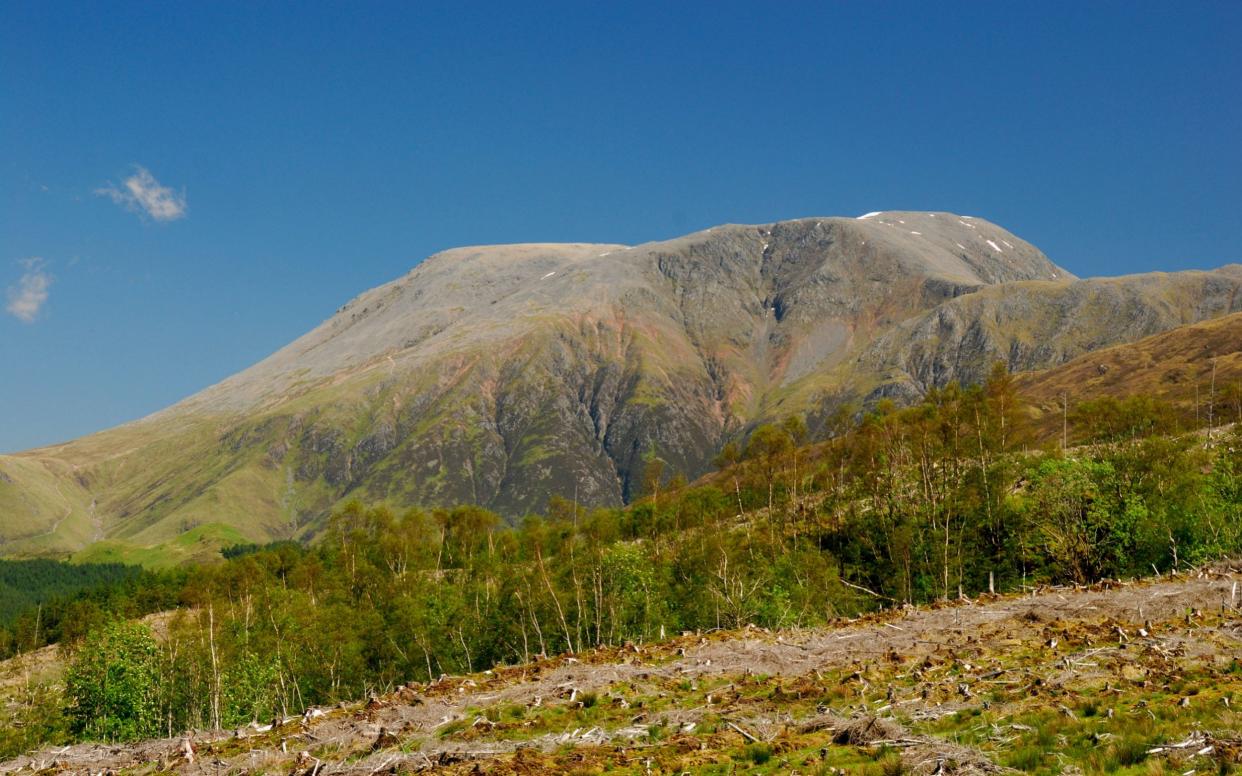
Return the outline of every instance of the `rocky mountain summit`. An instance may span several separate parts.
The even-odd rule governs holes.
[[[812,427],[837,406],[887,396],[910,397],[953,380],[976,381],[998,357],[1018,371],[1052,366],[1093,350],[1238,310],[1239,268],[1079,281],[1028,243],[986,220],[945,213],[882,212],[854,218],[812,218],[761,225],[725,225],[671,240],[640,245],[538,244],[462,247],[429,257],[400,279],[363,293],[314,330],[254,366],[146,419],[58,446],[0,458],[0,553],[75,551],[89,545],[138,547],[268,539],[312,532],[333,505],[350,496],[408,504],[479,503],[514,518],[543,507],[554,493],[588,504],[619,504],[637,493],[643,459],[657,455],[671,472],[701,475],[722,444],[767,419],[804,413]]]

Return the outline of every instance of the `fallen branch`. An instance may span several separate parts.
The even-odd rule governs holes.
[[[846,586],[868,594],[874,597],[893,602],[895,603],[896,599],[880,594],[863,586],[857,585],[839,577],[837,580]]]
[[[738,725],[731,721],[726,720],[726,723],[734,730],[742,735],[753,743],[761,743],[759,739]]]

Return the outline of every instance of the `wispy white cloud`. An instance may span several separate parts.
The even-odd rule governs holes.
[[[96,195],[107,197],[117,204],[158,221],[172,221],[184,217],[187,212],[187,204],[184,190],[179,193],[168,187],[163,185],[144,167],[136,166],[134,174],[124,180],[120,188],[110,182],[107,186],[94,190]]]
[[[45,263],[42,258],[34,257],[21,261],[25,271],[16,284],[9,286],[6,293],[7,297],[6,312],[26,323],[34,323],[48,298],[53,278],[45,269]]]

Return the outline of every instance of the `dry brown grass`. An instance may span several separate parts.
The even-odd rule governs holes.
[[[1238,403],[1242,397],[1230,394],[1242,386],[1242,312],[1204,322],[1185,326],[1132,343],[1091,352],[1054,368],[1017,375],[1018,390],[1035,407],[1037,431],[1041,437],[1055,436],[1060,431],[1062,395],[1067,396],[1071,408],[1078,402],[1105,397],[1122,397],[1144,394],[1169,402],[1193,417],[1196,401],[1204,418],[1212,390],[1213,358],[1215,362],[1216,417],[1221,423],[1238,421],[1242,408]]]

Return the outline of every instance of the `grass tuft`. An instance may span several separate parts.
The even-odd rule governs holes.
[[[755,743],[746,747],[744,757],[756,765],[763,765],[770,761],[774,753],[773,748],[769,745],[761,743]]]

